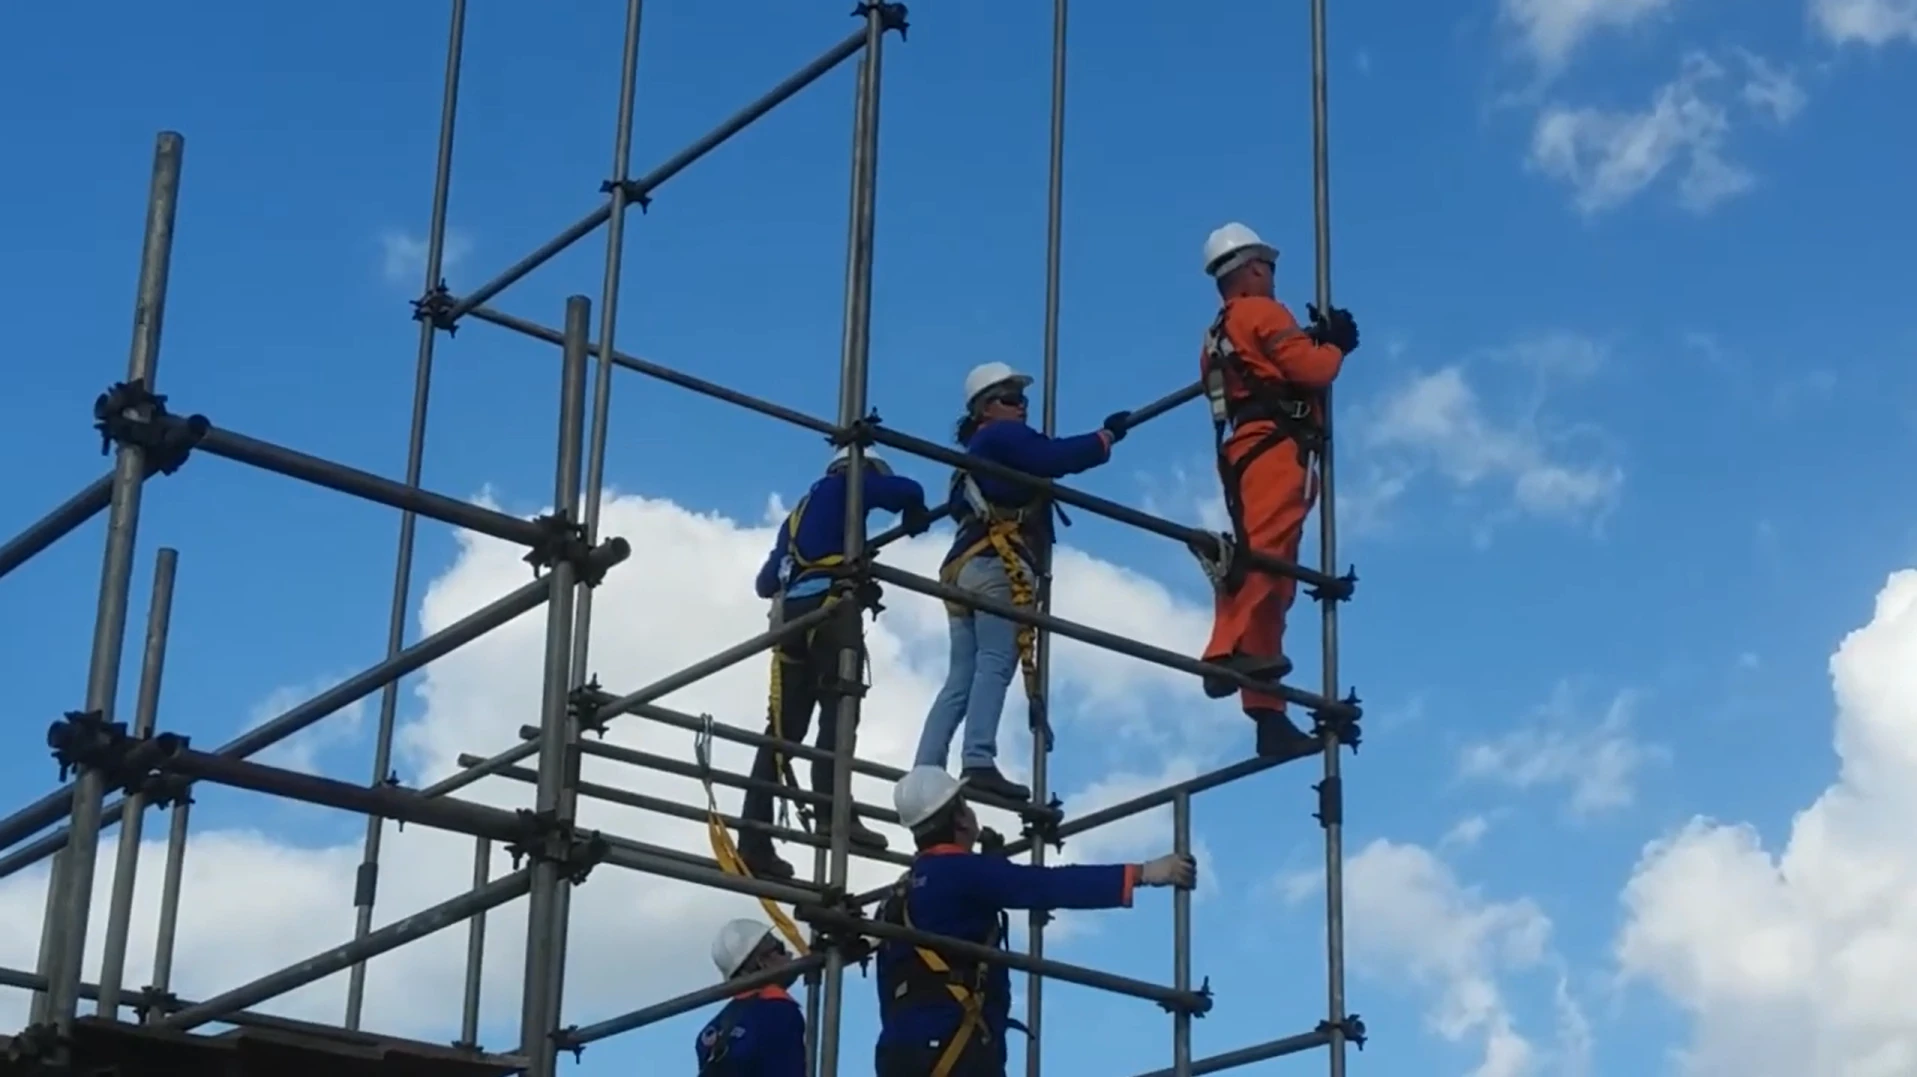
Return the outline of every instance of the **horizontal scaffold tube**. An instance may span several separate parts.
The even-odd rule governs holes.
[[[578,746],[582,754],[695,780],[709,780],[715,784],[747,791],[762,791],[776,798],[814,807],[830,806],[831,796],[808,789],[790,787],[779,781],[757,779],[717,768],[703,768],[696,764],[603,742],[583,741]],[[900,821],[895,810],[854,802],[853,809],[855,815],[895,825]],[[521,736],[526,737],[529,732],[536,736],[539,731],[533,727],[522,727]]]
[[[1066,620],[985,597],[878,563],[870,563],[865,568],[870,577],[905,589],[984,612],[1168,668],[1200,676],[1216,676],[1237,685],[1280,695],[1288,701],[1331,718],[1351,720],[1360,714],[1355,706],[1280,684],[1259,681],[1240,672]]]
[[[0,548],[0,577],[4,577],[106,508],[111,500],[113,475],[109,472],[86,487],[24,530]]]
[[[1167,786],[1120,803],[1096,810],[1062,823],[1053,836],[1060,840],[1148,811],[1171,804],[1181,794],[1190,796],[1280,765],[1291,760],[1280,757],[1254,757]],[[1007,844],[1004,851],[1006,856],[1017,856],[1029,851],[1033,843],[1032,838],[1021,838]]]
[[[657,856],[614,843],[604,854],[603,863],[692,884],[770,900],[778,903],[795,906],[818,902],[823,896],[821,890],[798,880],[774,881],[735,875],[685,863],[675,858]]]
[[[982,961],[1016,970],[1134,997],[1197,1015],[1208,1012],[1212,1004],[1208,995],[1198,992],[1184,991],[1046,959],[1034,958],[1026,954],[908,928],[901,925],[861,918],[838,910],[800,904],[795,909],[796,918],[843,933],[920,945],[951,957]]]
[[[1313,1031],[1193,1061],[1189,1072],[1193,1077],[1226,1071],[1242,1066],[1299,1053],[1328,1045],[1330,1041],[1330,1033],[1322,1031]],[[1177,1077],[1173,1069],[1160,1069],[1140,1077]]]
[[[802,975],[822,968],[827,960],[824,953],[815,953],[789,962],[784,965],[714,985],[604,1021],[578,1029],[560,1031],[556,1037],[562,1049],[572,1049],[656,1023],[783,982],[793,975]]]

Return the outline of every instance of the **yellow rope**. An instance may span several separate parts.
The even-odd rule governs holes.
[[[701,779],[708,804],[708,836],[715,858],[725,873],[746,878],[753,878],[720,814],[713,784],[710,777],[711,718],[706,716],[708,728],[700,733],[695,743],[695,751],[702,773]],[[796,924],[776,902],[762,896],[759,901],[766,914],[797,956],[806,956],[809,950]]]

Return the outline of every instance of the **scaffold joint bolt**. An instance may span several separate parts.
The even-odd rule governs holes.
[[[450,336],[456,335],[458,326],[451,313],[457,305],[443,277],[426,293],[412,302],[414,320],[429,323],[437,330],[445,331]]]
[[[598,711],[607,704],[613,701],[614,697],[603,689],[597,677],[593,676],[584,683],[571,690],[568,695],[568,710],[575,725],[582,732],[590,732],[603,739],[607,730],[607,723],[598,717]]]
[[[171,475],[182,466],[212,424],[203,416],[195,415],[180,419],[167,412],[164,395],[152,393],[141,378],[117,383],[96,398],[93,410],[95,429],[102,437],[102,456],[116,445],[138,447],[145,452],[144,465],[148,477],[154,474]]]
[[[842,448],[855,444],[863,448],[871,446],[874,441],[872,430],[883,425],[883,421],[877,409],[872,409],[866,416],[827,436],[827,441],[835,447]]]
[[[1353,596],[1358,579],[1354,566],[1348,568],[1345,573],[1326,584],[1314,585],[1307,589],[1308,596],[1320,602],[1340,602],[1350,600]]]
[[[1341,1034],[1344,1040],[1362,1051],[1367,1038],[1366,1027],[1360,1016],[1354,1012],[1335,1022],[1329,1021],[1321,1021],[1315,1031],[1322,1035],[1329,1036],[1335,1033]]]
[[[533,518],[532,522],[544,532],[542,540],[528,551],[523,560],[534,568],[535,579],[544,571],[562,563],[572,564],[578,573],[579,582],[593,587],[603,578],[604,568],[595,566],[585,527],[560,511]]]
[[[853,13],[854,17],[865,18],[874,10],[879,12],[882,31],[897,31],[902,41],[907,40],[909,27],[907,6],[903,3],[891,2],[874,3],[868,2],[858,4]]]
[[[577,1064],[583,1060],[583,1053],[587,1045],[577,1042],[574,1038],[580,1029],[578,1025],[569,1025],[556,1031],[555,1036],[556,1041],[563,1045],[562,1049],[569,1051]]]
[[[610,194],[616,189],[623,190],[628,205],[636,205],[644,214],[648,211],[652,200],[648,189],[635,180],[614,181],[608,180],[602,184],[601,193]]]

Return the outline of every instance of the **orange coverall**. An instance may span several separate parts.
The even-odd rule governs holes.
[[[1234,405],[1253,399],[1246,377],[1296,390],[1321,390],[1330,386],[1340,370],[1344,355],[1336,346],[1318,344],[1306,335],[1288,309],[1273,297],[1251,296],[1227,300],[1223,308],[1223,332],[1240,356],[1240,364],[1227,364],[1225,383],[1227,398]],[[1315,480],[1293,441],[1285,440],[1264,450],[1244,470],[1239,492],[1244,540],[1251,550],[1296,562],[1304,523],[1315,500]],[[1262,657],[1280,656],[1287,612],[1295,597],[1296,580],[1249,566],[1237,590],[1216,595],[1213,633],[1203,655],[1210,662],[1236,653]],[[1253,420],[1233,428],[1224,446],[1225,459],[1233,465],[1273,430],[1271,420]],[[1243,709],[1284,711],[1286,701],[1276,694],[1245,689],[1240,692]],[[1211,368],[1210,341],[1201,360],[1201,376]],[[1322,422],[1321,405],[1313,404],[1313,421]]]

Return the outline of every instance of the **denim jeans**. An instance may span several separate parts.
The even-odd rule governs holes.
[[[931,705],[915,757],[915,765],[946,766],[951,743],[962,724],[964,731],[961,753],[961,768],[995,766],[997,733],[1005,698],[1018,668],[1016,643],[1017,625],[989,613],[969,612],[948,619],[951,644],[947,680]],[[967,562],[958,573],[956,587],[967,592],[1011,603],[1011,586],[1003,565],[990,551]]]

